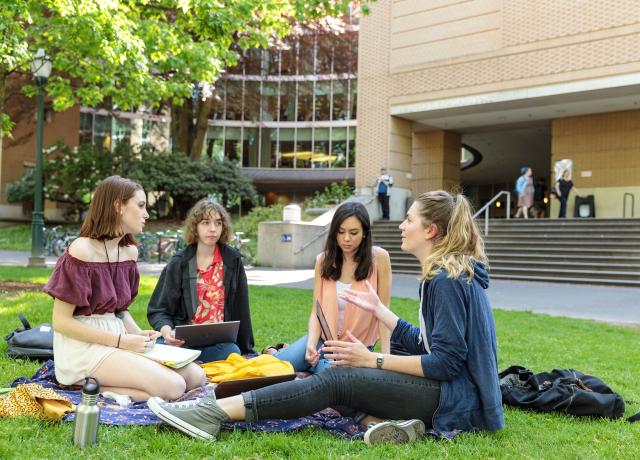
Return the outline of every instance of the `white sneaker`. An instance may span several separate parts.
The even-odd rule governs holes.
[[[370,426],[364,436],[364,442],[368,444],[373,444],[381,442],[387,442],[404,443],[415,440],[424,435],[425,431],[425,423],[418,419],[406,420],[384,421]]]

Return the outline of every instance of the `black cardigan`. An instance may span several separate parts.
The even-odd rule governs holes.
[[[197,296],[196,245],[192,244],[183,250],[175,254],[163,270],[149,302],[147,313],[147,317],[150,324],[154,329],[159,331],[165,324],[173,328],[177,325],[188,325],[195,315],[197,306]],[[224,321],[231,321],[240,320],[240,327],[236,342],[243,354],[254,353],[254,340],[249,307],[248,288],[246,274],[238,251],[225,244],[219,244],[224,267],[223,283],[225,296],[224,303]]]

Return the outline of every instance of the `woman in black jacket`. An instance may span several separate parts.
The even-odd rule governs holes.
[[[206,362],[226,359],[230,353],[253,353],[254,341],[249,306],[247,279],[239,252],[226,244],[231,238],[230,219],[225,209],[219,203],[203,198],[190,210],[186,219],[184,237],[189,246],[173,256],[163,271],[149,302],[147,315],[150,325],[161,333],[166,344],[181,346],[185,342],[175,338],[175,325],[211,323],[226,321],[241,321],[236,343],[222,343],[201,347],[189,347],[202,350],[199,360]]]

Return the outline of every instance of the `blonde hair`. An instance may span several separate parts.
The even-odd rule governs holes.
[[[445,191],[440,190],[423,193],[417,198],[418,212],[425,227],[431,224],[437,225],[438,233],[433,250],[422,266],[422,278],[428,280],[433,278],[443,269],[447,270],[449,278],[458,278],[464,272],[468,272],[468,282],[470,283],[474,275],[473,262],[479,262],[487,266],[488,261],[484,251],[484,242],[474,219],[471,206],[466,197],[459,193],[451,194]]]
[[[218,242],[226,244],[231,240],[232,230],[229,216],[225,208],[217,202],[206,198],[197,202],[189,211],[184,224],[184,239],[187,244],[192,244],[197,243],[198,239],[197,227],[200,222],[211,215],[217,213],[222,221],[222,231]]]

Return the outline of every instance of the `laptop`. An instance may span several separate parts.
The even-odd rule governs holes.
[[[205,346],[228,342],[235,342],[237,338],[240,321],[228,321],[230,322],[212,323],[208,323],[192,325],[180,325],[175,327],[175,339],[184,340],[187,347],[192,346]]]
[[[215,387],[215,392],[216,398],[224,398],[241,394],[243,392],[254,390],[282,382],[293,380],[296,378],[296,373],[282,375],[257,377],[242,379],[228,380],[218,383]]]

